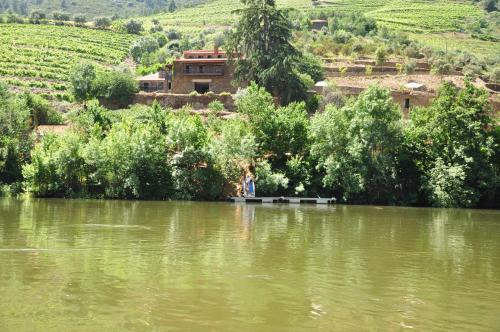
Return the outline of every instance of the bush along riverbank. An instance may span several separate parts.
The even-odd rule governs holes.
[[[326,106],[325,111],[312,115],[308,114],[304,103],[294,103],[278,108],[268,92],[254,84],[237,95],[237,115],[228,119],[220,119],[214,114],[223,107],[213,103],[212,112],[206,119],[187,111],[171,112],[156,104],[151,107],[136,106],[124,111],[109,111],[92,102],[67,116],[70,126],[64,133],[45,134],[37,140],[32,133],[35,124],[60,123],[59,119],[46,107],[27,95],[11,95],[4,86],[0,90],[0,182],[17,193],[25,191],[39,197],[92,197],[116,199],[153,199],[218,200],[234,193],[243,173],[250,170],[256,177],[258,196],[273,195],[337,197],[340,202],[371,204],[389,204],[454,207],[499,207],[500,130],[496,122],[488,117],[487,94],[469,84],[461,90],[445,82],[432,106],[414,110],[408,120],[403,120],[398,106],[393,103],[389,91],[376,86],[371,87],[357,98]]]

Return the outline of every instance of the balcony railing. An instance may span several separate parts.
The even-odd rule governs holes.
[[[182,73],[185,75],[224,75],[224,69],[222,68],[213,68],[205,67],[203,68],[195,68],[183,69]]]

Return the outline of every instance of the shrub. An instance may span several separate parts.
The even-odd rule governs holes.
[[[129,72],[108,71],[100,74],[97,77],[94,84],[94,95],[104,100],[104,101],[120,107],[128,106],[132,102],[134,94],[138,92],[138,86],[136,80]]]
[[[108,28],[111,26],[112,22],[110,18],[106,17],[99,17],[95,19],[94,24],[95,27],[105,29],[103,28]]]
[[[46,14],[42,12],[38,11],[33,11],[30,15],[29,19],[30,23],[35,24],[40,24],[42,20],[45,20],[46,18]]]
[[[208,106],[208,109],[216,113],[225,111],[225,108],[223,103],[217,100],[214,100],[216,101],[212,101]]]
[[[273,172],[271,166],[268,161],[262,161],[257,164],[255,169],[256,171],[256,183],[259,185],[256,188],[261,196],[267,196],[279,194],[281,190],[282,192],[288,188],[289,181],[284,174],[277,172]]]
[[[75,24],[79,25],[83,25],[87,22],[87,18],[83,15],[76,15],[76,17],[75,15],[73,19],[75,23]]]
[[[376,51],[376,59],[377,65],[381,65],[386,61],[387,57],[387,50],[383,47],[378,47]]]
[[[138,21],[132,19],[132,20],[127,21],[123,26],[126,32],[130,34],[139,34],[144,30],[142,22]]]
[[[344,44],[348,42],[351,39],[352,35],[348,32],[344,30],[337,30],[339,31],[335,31],[335,32],[332,37],[333,37],[334,41],[338,43]]]
[[[442,58],[438,58],[433,61],[432,62],[431,72],[434,74],[441,75],[445,75],[450,73],[452,69],[452,64],[447,60]]]
[[[53,14],[52,12],[53,19],[57,21],[61,21],[63,22],[70,21],[70,15],[65,13],[55,12]]]
[[[167,39],[168,38],[170,41],[175,40],[179,40],[181,37],[181,33],[178,31],[174,29],[171,29],[166,32]]]

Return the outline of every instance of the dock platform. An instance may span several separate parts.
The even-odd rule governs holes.
[[[336,203],[336,198],[310,198],[288,197],[232,197],[228,200],[235,203],[254,203],[277,204],[313,204],[332,205]]]

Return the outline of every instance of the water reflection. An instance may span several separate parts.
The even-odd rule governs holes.
[[[244,205],[219,203],[187,203],[0,199],[0,309],[0,319],[4,330],[74,330],[75,325],[84,330],[215,330],[219,331],[292,330],[396,330],[413,328],[421,330],[465,330],[488,331],[500,327],[500,320],[496,314],[500,309],[500,212],[477,211],[344,206],[333,207]]]

